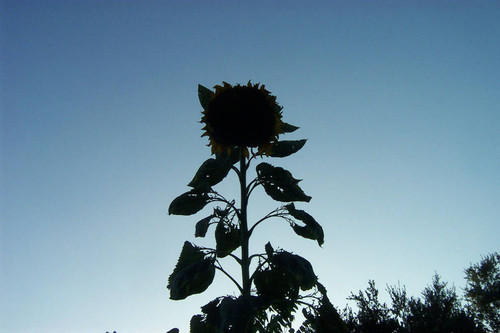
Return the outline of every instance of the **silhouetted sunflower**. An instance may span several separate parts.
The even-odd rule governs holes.
[[[217,85],[213,94],[204,108],[203,115],[201,122],[205,124],[203,137],[208,135],[212,153],[229,152],[236,147],[241,147],[248,156],[248,148],[258,148],[257,155],[268,155],[271,151],[272,143],[277,141],[278,135],[282,133],[281,111],[282,107],[277,104],[275,96],[270,95],[263,85],[256,84],[238,85],[233,86],[223,81],[223,86]]]

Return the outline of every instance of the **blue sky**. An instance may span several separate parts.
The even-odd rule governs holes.
[[[213,238],[194,239],[194,224],[204,213],[191,217],[167,216],[169,202],[184,191],[199,165],[211,155],[201,131],[197,84],[211,87],[224,81],[232,83],[261,82],[277,97],[285,121],[302,127],[284,139],[309,138],[305,147],[291,158],[267,161],[290,170],[313,200],[296,206],[309,212],[323,225],[326,235],[323,249],[314,242],[298,238],[288,226],[275,220],[256,232],[252,250],[261,251],[266,241],[309,258],[335,305],[343,307],[350,292],[365,288],[370,278],[382,289],[388,284],[405,284],[410,295],[418,295],[436,272],[459,289],[464,286],[463,270],[489,252],[499,251],[500,183],[500,5],[493,1],[372,1],[245,2],[213,1],[45,1],[2,1],[0,7],[1,156],[0,327],[1,332],[164,332],[176,326],[187,332],[189,318],[214,297],[237,292],[226,278],[220,275],[206,292],[183,301],[171,301],[165,286],[185,239],[201,245],[213,245]],[[258,190],[250,202],[250,218],[258,218],[276,206]],[[228,196],[236,195],[236,179],[232,175],[218,188]]]

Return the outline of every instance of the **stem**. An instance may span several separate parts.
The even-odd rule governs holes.
[[[280,217],[286,219],[284,215],[284,213],[280,213],[280,210],[282,210],[282,208],[278,208],[269,213],[258,221],[251,227],[249,231],[249,235],[251,235],[256,227],[261,223],[270,218],[276,217]]]
[[[241,197],[240,222],[241,248],[242,253],[241,257],[242,279],[242,296],[250,296],[251,284],[250,276],[249,271],[250,262],[249,257],[249,237],[247,217],[247,208],[248,200],[246,184],[246,175],[247,167],[244,154],[243,153],[243,149],[241,149],[240,156],[240,172],[239,176],[240,184]]]
[[[220,263],[216,262],[219,264],[214,267],[219,270],[227,276],[237,287],[240,291],[241,292],[243,292],[243,290],[236,280],[229,274],[224,270],[220,264]]]

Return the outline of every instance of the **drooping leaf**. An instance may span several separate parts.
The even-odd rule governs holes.
[[[228,158],[221,157],[216,159],[212,158],[205,161],[200,167],[197,171],[194,177],[188,185],[189,186],[195,188],[195,189],[211,187],[217,184],[225,178],[231,168],[230,160]]]
[[[262,296],[269,306],[281,302],[285,299],[296,299],[299,294],[299,285],[297,281],[287,270],[282,267],[276,266],[272,266],[269,268],[256,271],[253,276],[256,289],[259,296]]]
[[[208,107],[208,104],[211,98],[213,97],[214,93],[213,91],[199,84],[198,87],[198,94],[199,100],[201,105],[204,109]]]
[[[285,133],[290,133],[295,131],[300,128],[298,127],[287,123],[283,123],[281,126],[281,130]]]
[[[258,297],[264,305],[277,313],[271,317],[271,321],[266,325],[268,329],[275,325],[276,329],[288,324],[294,319],[292,314],[296,309],[296,301],[298,300],[300,287],[299,281],[290,273],[286,267],[271,265],[267,268],[263,269],[259,269],[254,273],[253,277]],[[281,332],[281,330],[271,330],[273,332]],[[270,324],[274,320],[275,324]]]
[[[203,220],[198,221],[195,227],[195,237],[205,237],[206,234],[208,229],[210,220],[213,218],[213,215],[211,215],[207,217],[202,219]]]
[[[312,288],[317,282],[317,278],[309,261],[308,261],[300,256],[284,251],[282,251],[272,256],[272,260],[271,258],[273,264],[284,269],[286,269],[287,273],[294,277],[302,290],[308,290]]]
[[[316,240],[321,247],[324,242],[324,233],[322,228],[320,224],[316,222],[314,218],[305,211],[296,209],[293,203],[284,206],[291,216],[305,223],[305,226],[301,226],[296,224],[292,225],[293,230],[299,235],[306,238]]]
[[[292,176],[290,172],[280,167],[276,167],[264,162],[257,165],[256,169],[259,181],[261,182],[267,194],[275,200],[283,202],[300,201],[310,202],[311,197],[306,195],[298,185],[299,181]]]
[[[300,236],[308,239],[317,240],[318,237],[316,231],[310,227],[308,226],[301,226],[297,224],[292,224],[292,228],[296,234]]]
[[[240,246],[240,232],[238,228],[232,224],[226,223],[224,219],[222,219],[218,222],[215,233],[216,245],[216,255],[221,258],[225,257],[231,253]]]
[[[177,215],[191,215],[196,213],[205,207],[205,205],[211,200],[207,193],[199,192],[194,189],[179,196],[172,201],[169,207],[168,212],[170,216],[170,214]]]
[[[180,256],[172,274],[169,276],[167,289],[170,289],[170,298],[173,300],[181,300],[191,295],[205,291],[212,282],[215,274],[215,270],[214,259],[201,251],[201,249],[186,241],[183,246]]]
[[[291,155],[295,153],[301,149],[305,144],[307,140],[305,139],[301,139],[303,140],[289,141],[287,140],[276,142],[272,145],[270,157],[286,157]]]

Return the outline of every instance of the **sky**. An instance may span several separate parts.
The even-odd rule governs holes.
[[[190,316],[200,312],[200,307],[216,297],[237,292],[228,279],[218,274],[206,292],[181,301],[170,301],[166,285],[185,239],[202,246],[214,245],[213,236],[194,239],[194,224],[210,212],[210,207],[191,217],[167,215],[168,204],[185,190],[200,164],[211,156],[206,137],[202,139],[201,110],[197,96],[198,83],[210,88],[225,81],[233,84],[251,82],[265,84],[283,107],[283,120],[301,128],[281,139],[309,139],[302,150],[289,158],[264,160],[290,170],[312,201],[296,205],[313,215],[325,230],[325,243],[321,249],[316,242],[297,237],[288,225],[276,219],[256,230],[250,251],[261,252],[266,242],[308,258],[334,305],[343,308],[350,293],[366,288],[371,278],[382,291],[388,283],[405,285],[409,294],[417,297],[436,272],[460,293],[465,285],[464,269],[485,255],[500,250],[500,19],[500,2],[493,1],[4,1],[0,2],[0,191],[0,332],[165,332],[175,326],[187,333]],[[249,201],[249,218],[256,220],[278,205],[258,190]],[[217,189],[227,196],[237,196],[236,177],[231,174]]]

